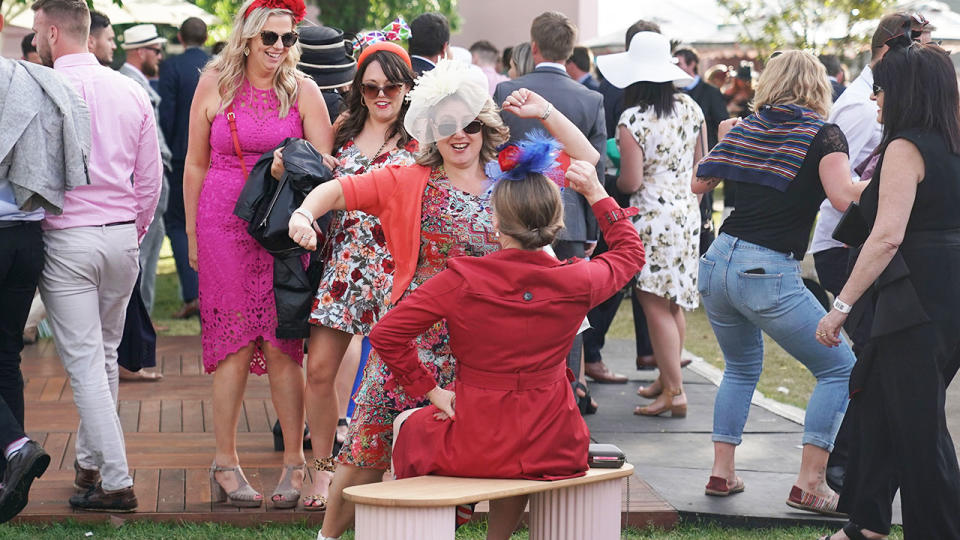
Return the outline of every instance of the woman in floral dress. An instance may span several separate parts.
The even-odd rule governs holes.
[[[379,216],[396,267],[391,302],[398,301],[445,268],[448,258],[460,256],[481,256],[499,249],[489,204],[491,182],[484,171],[485,164],[496,158],[496,148],[508,139],[508,131],[488,93],[486,79],[476,67],[452,61],[441,61],[435,69],[422,75],[410,96],[411,104],[405,120],[406,129],[422,144],[416,165],[405,167],[385,167],[358,176],[344,177],[315,189],[290,221],[290,238],[311,250],[316,247],[317,237],[307,220],[330,209],[360,209]],[[375,351],[371,353],[356,400],[357,405],[330,489],[328,508],[320,538],[338,538],[353,519],[353,506],[342,498],[342,490],[349,486],[379,481],[390,466],[393,422],[401,411],[428,403],[408,396]],[[509,96],[503,108],[523,118],[541,118],[545,128],[564,144],[570,156],[595,163],[600,157],[579,130],[541,97],[524,89]],[[455,359],[450,352],[445,322],[437,323],[417,339],[419,359],[443,387],[454,380]]]
[[[623,193],[631,193],[630,204],[640,210],[634,222],[646,249],[647,263],[637,276],[636,294],[648,322],[653,350],[660,373],[656,383],[637,392],[644,397],[657,399],[648,406],[635,408],[637,415],[658,415],[668,411],[675,417],[686,416],[686,398],[683,392],[680,362],[685,330],[685,320],[682,309],[696,309],[699,297],[696,285],[700,223],[698,198],[689,190],[695,164],[704,154],[705,130],[703,113],[693,99],[678,90],[674,83],[688,84],[692,78],[672,63],[667,37],[651,32],[640,32],[632,39],[629,52],[601,57],[597,60],[605,76],[615,85],[625,88],[625,110],[618,121],[617,140],[621,153],[621,173],[617,186]]]
[[[327,237],[323,256],[326,263],[310,316],[311,330],[308,351],[305,402],[314,455],[312,485],[304,490],[303,505],[306,510],[324,510],[334,467],[332,454],[341,401],[336,389],[337,374],[342,365],[354,378],[360,358],[343,361],[353,336],[369,335],[373,325],[386,310],[393,281],[393,261],[387,248],[383,228],[378,218],[358,210],[337,211]],[[404,97],[413,86],[414,75],[407,52],[395,44],[383,42],[365,48],[358,60],[358,69],[347,99],[347,110],[335,124],[336,176],[354,175],[389,165],[410,165],[414,163],[417,144],[403,126],[404,115],[408,107]]]

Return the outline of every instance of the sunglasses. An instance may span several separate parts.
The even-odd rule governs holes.
[[[404,85],[403,83],[391,83],[383,86],[379,86],[371,83],[363,83],[361,86],[364,97],[370,100],[376,99],[380,95],[381,91],[387,99],[392,99],[396,97],[402,89]]]
[[[874,95],[877,95],[883,92],[883,88],[879,85],[875,83],[872,86],[872,91]]]
[[[260,37],[264,46],[273,46],[279,38],[284,48],[290,48],[298,41],[299,35],[297,32],[288,32],[281,35],[273,31],[260,31]]]
[[[454,135],[461,129],[465,134],[473,135],[480,132],[484,124],[479,120],[474,120],[461,128],[459,123],[454,120],[442,121],[435,125],[437,133],[441,138],[445,138]]]
[[[162,48],[158,47],[146,47],[144,48],[153,52],[158,55],[161,55],[163,52]]]

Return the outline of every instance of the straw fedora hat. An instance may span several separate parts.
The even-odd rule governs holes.
[[[122,49],[129,50],[156,44],[165,44],[167,39],[159,36],[155,25],[151,24],[139,24],[126,29],[123,33],[123,38]]]
[[[301,50],[301,57],[297,67],[313,79],[321,90],[335,89],[352,83],[357,69],[357,62],[347,52],[347,45],[342,31],[338,29],[324,26],[308,26],[299,28],[299,43]]]
[[[639,32],[631,40],[629,48],[626,52],[600,56],[596,60],[597,67],[605,78],[616,87],[623,88],[637,82],[674,82],[680,86],[685,86],[693,82],[693,78],[676,65],[677,61],[671,54],[669,39],[664,35],[653,32]]]

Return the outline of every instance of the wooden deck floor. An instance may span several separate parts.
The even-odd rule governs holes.
[[[129,462],[140,507],[137,512],[123,517],[130,519],[221,522],[243,525],[267,521],[284,522],[305,520],[320,525],[323,513],[301,510],[275,510],[266,503],[257,509],[239,509],[211,502],[208,474],[214,447],[211,400],[211,377],[202,373],[199,337],[160,337],[158,345],[158,360],[165,379],[156,383],[120,383],[119,416],[124,430]],[[76,430],[78,418],[70,386],[51,340],[43,340],[39,344],[26,347],[23,353],[22,368],[25,380],[26,428],[29,436],[42,444],[52,458],[49,470],[33,484],[29,504],[17,519],[26,522],[53,522],[68,518],[76,520],[105,520],[106,515],[73,511],[66,500],[74,493],[73,484]],[[241,464],[250,483],[268,499],[279,478],[283,455],[273,451],[271,427],[276,418],[266,377],[250,375],[239,425],[238,442]],[[635,476],[629,482],[629,509],[627,485],[625,481],[623,517],[626,523],[638,526],[650,523],[669,527],[677,522],[677,512],[640,479]],[[480,516],[486,510],[484,505],[477,509]]]

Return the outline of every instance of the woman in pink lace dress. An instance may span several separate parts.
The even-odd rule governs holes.
[[[203,361],[206,372],[213,373],[213,406],[216,452],[210,476],[213,501],[226,501],[235,506],[260,506],[263,497],[248,484],[240,469],[236,445],[236,432],[248,373],[269,374],[272,399],[285,436],[284,472],[271,500],[275,506],[285,508],[296,506],[305,473],[302,440],[304,417],[302,360],[302,340],[277,339],[272,277],[273,258],[246,233],[246,224],[231,213],[249,171],[258,158],[288,137],[304,137],[323,153],[332,148],[332,132],[326,107],[316,84],[296,69],[299,52],[295,27],[304,14],[303,0],[249,0],[240,8],[227,46],[202,74],[192,105],[184,190],[190,262],[199,274]]]

